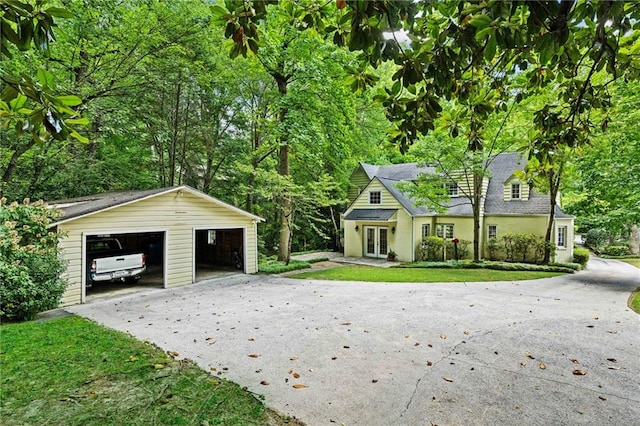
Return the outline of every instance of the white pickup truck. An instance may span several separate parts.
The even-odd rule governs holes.
[[[90,288],[93,283],[102,282],[116,282],[135,283],[140,280],[141,276],[146,270],[146,257],[144,253],[127,254],[119,240],[113,237],[89,237],[87,240],[87,251],[88,273],[86,286]]]

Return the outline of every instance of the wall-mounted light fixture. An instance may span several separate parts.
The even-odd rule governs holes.
[[[357,224],[355,227],[355,231],[358,232],[359,231],[359,227]]]
[[[396,228],[394,227],[393,226],[391,230],[392,234],[396,234],[395,233]]]

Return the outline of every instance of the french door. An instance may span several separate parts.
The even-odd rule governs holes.
[[[364,226],[365,246],[365,255],[368,257],[378,257],[383,258],[387,257],[388,251],[388,227]]]

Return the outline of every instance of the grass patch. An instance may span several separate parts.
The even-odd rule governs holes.
[[[243,390],[236,384],[210,374],[189,361],[177,361],[152,345],[141,342],[123,333],[108,329],[78,317],[67,317],[48,321],[6,324],[1,327],[2,338],[0,349],[2,372],[0,391],[3,424],[50,424],[83,425],[123,424],[136,425],[164,424],[179,425],[257,425],[286,423],[273,420],[274,416],[253,394]]]
[[[640,268],[640,258],[622,258],[618,260],[620,260],[638,268]]]
[[[259,272],[275,274],[301,269],[311,268],[311,263],[307,261],[294,260],[290,260],[288,265],[283,262],[278,260],[274,258],[271,258],[260,260],[258,266]]]
[[[632,294],[629,300],[629,307],[637,313],[640,314],[640,289]]]
[[[405,267],[397,268],[384,268],[368,266],[352,265],[343,267],[314,271],[303,272],[290,276],[294,278],[305,278],[329,280],[380,282],[476,282],[528,280],[552,277],[564,274],[560,272],[536,271],[506,271],[486,269],[418,268]]]
[[[259,260],[258,268],[260,272],[272,274],[276,274],[303,269],[310,268],[312,263],[315,263],[330,260],[326,257],[315,258],[303,261],[299,260],[291,259],[288,265],[284,262],[278,261],[276,257],[264,257]]]

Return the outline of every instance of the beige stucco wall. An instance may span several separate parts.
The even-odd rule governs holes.
[[[484,242],[488,237],[488,225],[497,225],[497,239],[506,234],[522,234],[531,233],[543,237],[545,236],[548,219],[548,215],[542,215],[522,217],[503,215],[486,216],[482,232]],[[567,248],[557,248],[555,259],[556,262],[573,262],[573,247],[574,239],[573,218],[567,218],[560,219],[556,218],[553,230],[553,240],[557,245],[557,226],[567,226]]]
[[[67,234],[60,244],[64,257],[68,263],[67,270],[64,277],[69,284],[62,301],[63,306],[82,303],[83,288],[85,277],[84,269],[85,261],[82,257],[83,242],[86,235],[138,232],[165,232],[165,287],[175,287],[192,283],[194,279],[194,234],[196,229],[207,229],[240,228],[244,229],[245,246],[245,273],[257,273],[257,225],[255,220],[225,206],[216,204],[207,199],[194,195],[187,191],[175,191],[138,201],[60,224],[58,229]]]

